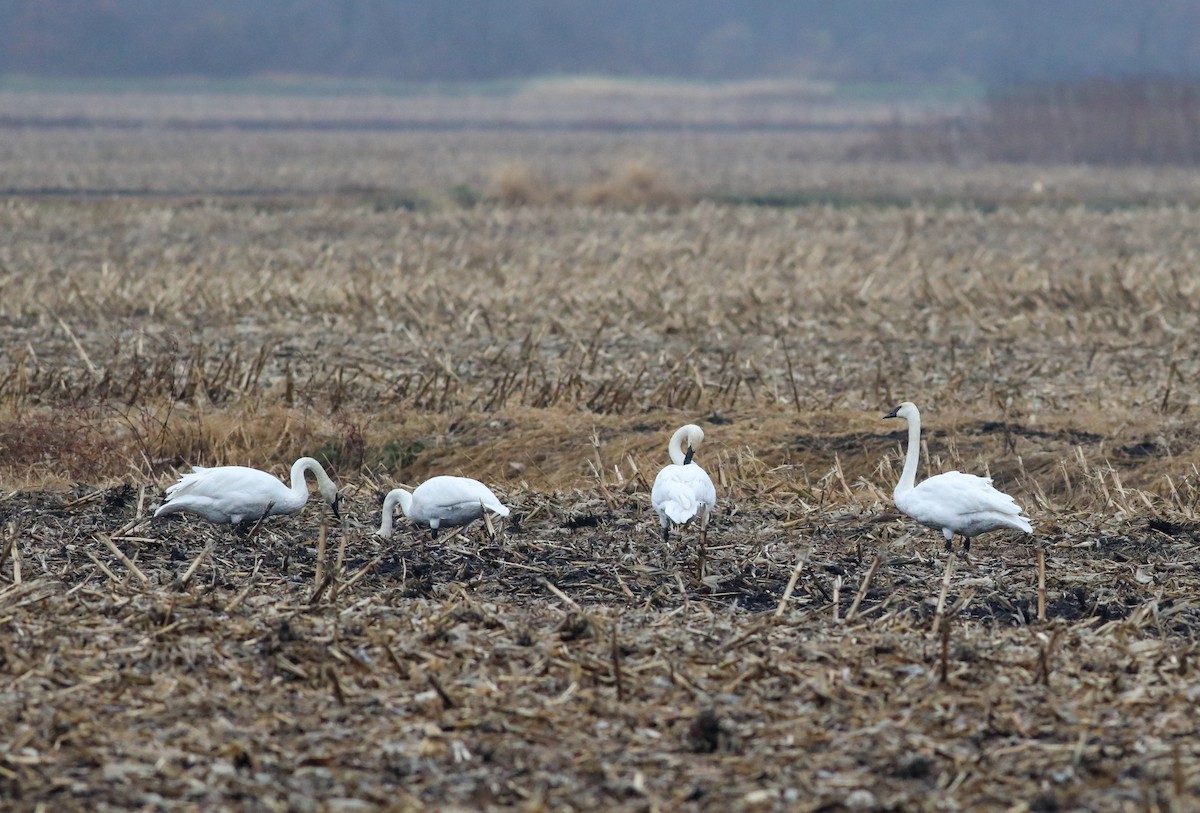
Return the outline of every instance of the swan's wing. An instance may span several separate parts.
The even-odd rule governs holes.
[[[445,476],[431,478],[414,492],[414,500],[418,491],[424,491],[429,501],[448,505],[470,503],[483,506],[487,509],[506,517],[509,511],[486,485],[472,478]]]
[[[486,485],[474,480],[470,480],[470,497],[475,503],[500,516],[507,517],[510,511]]]
[[[263,515],[271,504],[282,505],[290,496],[290,490],[272,475],[252,468],[237,466],[210,468],[196,467],[167,490],[167,499],[156,512],[156,516],[172,513],[191,512],[215,522],[238,522],[248,518],[257,518]]]
[[[441,525],[463,526],[479,518],[484,514],[480,501],[475,500],[456,503],[445,503],[430,507],[424,512],[425,522],[436,521]]]
[[[223,494],[247,492],[275,495],[288,490],[281,481],[267,473],[253,468],[238,466],[223,466],[213,468],[193,467],[193,472],[183,476],[178,482],[167,489],[168,498],[173,498],[189,495],[201,495],[214,496]]]
[[[992,479],[955,471],[952,471],[926,479],[913,490],[935,488],[943,495],[952,494],[961,510],[977,512],[990,511],[1015,515],[1019,515],[1021,511],[1014,498],[994,487]]]
[[[694,464],[692,464],[697,470],[694,480],[694,486],[697,500],[711,510],[716,505],[716,493],[714,485],[710,477],[705,470]]]
[[[1027,518],[1021,516],[1021,509],[1012,497],[994,488],[991,479],[952,471],[926,479],[897,500],[897,506],[911,517],[928,526],[948,529],[969,535],[1000,527],[1009,527],[1031,532],[1032,528]]]
[[[414,490],[412,511],[415,516],[431,519],[437,519],[444,523],[463,524],[481,516],[483,508],[502,516],[508,516],[510,512],[487,486],[470,478],[447,476],[438,476],[429,479]]]

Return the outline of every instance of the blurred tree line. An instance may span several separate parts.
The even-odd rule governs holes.
[[[591,73],[730,79],[764,76],[799,76],[847,81],[978,81],[993,85],[1110,76],[1200,74],[1200,0],[722,0],[0,0],[0,73],[76,77],[247,76],[282,74],[406,80],[481,80],[551,74]]]

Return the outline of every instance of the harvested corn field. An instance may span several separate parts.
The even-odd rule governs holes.
[[[1108,175],[1107,199],[1014,199],[1007,179],[962,196],[963,172],[902,165],[924,202],[764,207],[723,201],[688,161],[613,174],[603,195],[564,194],[584,183],[497,163],[474,170],[510,191],[492,198],[442,195],[458,177],[428,148],[444,179],[416,206],[396,188],[330,189],[327,179],[262,196],[220,185],[177,195],[195,134],[159,141],[166,155],[157,195],[12,195],[0,208],[0,483],[0,610],[3,614],[0,787],[13,808],[52,810],[716,809],[773,810],[1187,810],[1200,796],[1200,750],[1195,743],[1200,437],[1192,414],[1197,403],[1200,219],[1185,193],[1150,203],[1133,176]],[[991,475],[1033,518],[1035,535],[987,534],[966,559],[945,554],[941,535],[901,517],[891,504],[905,436],[880,416],[907,398],[925,414],[922,476],[952,469]],[[298,516],[269,518],[246,535],[193,518],[150,522],[164,488],[192,465],[247,464],[280,474],[301,454],[318,458],[342,487],[342,520],[315,499]],[[375,538],[383,492],[441,473],[486,481],[513,513],[434,540],[402,519],[394,541]],[[674,428],[699,422],[708,436],[696,458],[716,483],[719,501],[703,545],[693,524],[664,544],[648,494]],[[352,155],[355,135],[307,133],[288,142],[297,154]],[[121,156],[75,177],[87,186],[123,187]],[[260,144],[249,134],[222,172],[255,174]],[[863,166],[823,164],[854,195]],[[21,178],[53,174],[30,143]],[[671,200],[641,200],[648,179]],[[355,174],[350,158],[321,172]]]

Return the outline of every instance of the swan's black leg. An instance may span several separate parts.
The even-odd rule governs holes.
[[[952,543],[952,538],[948,538],[945,543],[945,548],[946,552],[953,552]]]
[[[436,540],[438,536],[439,530],[437,527],[431,527],[431,539]]]
[[[964,555],[969,554],[971,542],[971,537],[964,537],[963,550]]]
[[[663,540],[664,544],[669,543],[669,525],[664,527],[663,528]]]

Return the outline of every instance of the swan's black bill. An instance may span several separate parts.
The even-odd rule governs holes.
[[[883,419],[888,419],[898,417],[898,413],[900,408],[899,406],[883,416]]]
[[[693,463],[694,449],[689,445],[682,465],[687,465]]]

